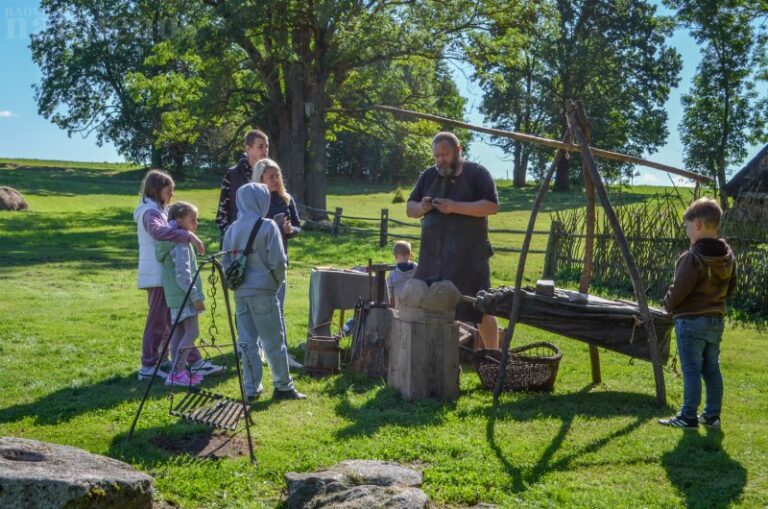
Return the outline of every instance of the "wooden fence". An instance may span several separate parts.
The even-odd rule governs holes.
[[[680,208],[670,201],[652,204],[647,203],[621,207],[616,209],[648,296],[657,301],[661,300],[673,279],[677,257],[691,245],[684,232]],[[721,232],[735,253],[738,267],[736,288],[728,303],[734,316],[763,321],[768,318],[768,292],[765,287],[768,276],[768,242],[763,238],[744,238],[726,226]],[[577,282],[582,271],[584,246],[584,211],[578,208],[554,213],[550,240],[549,273],[560,282]],[[593,263],[593,285],[620,295],[632,295],[632,285],[609,225],[604,219],[597,224]]]
[[[379,217],[366,217],[347,215],[343,214],[343,208],[339,207],[332,211],[303,206],[302,208],[315,213],[324,214],[332,218],[330,223],[306,221],[310,228],[327,231],[333,236],[338,236],[345,233],[352,233],[378,239],[378,247],[385,247],[390,243],[391,239],[419,241],[421,225],[419,222],[410,222],[397,220],[389,217],[389,209],[381,208]],[[526,230],[510,229],[497,229],[491,228],[488,233],[506,235],[524,235]],[[494,252],[517,253],[521,252],[519,247],[500,245],[493,243]],[[350,226],[344,223],[344,219],[369,224],[369,227]],[[551,254],[544,250],[529,249],[529,253],[536,254],[543,254],[550,258]],[[535,230],[533,234],[542,235],[550,235],[551,231],[543,230]],[[393,229],[398,231],[393,234]],[[401,230],[408,232],[404,234]]]

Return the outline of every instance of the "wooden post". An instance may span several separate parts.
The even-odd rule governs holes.
[[[494,394],[494,403],[496,404],[503,388],[509,354],[509,347],[514,335],[515,326],[517,321],[522,303],[522,297],[521,288],[525,265],[533,233],[538,212],[558,164],[563,157],[567,157],[566,149],[559,149],[552,163],[540,185],[535,198],[526,232],[520,252],[515,283],[515,293],[509,319],[509,325],[505,331],[502,349],[501,364]],[[568,129],[563,137],[563,143],[571,143],[571,133]]]
[[[591,280],[593,262],[595,227],[596,214],[595,207],[595,191],[591,176],[584,157],[582,157],[582,178],[587,200],[586,213],[586,229],[585,250],[582,273],[580,278],[579,293],[588,294]],[[591,144],[591,124],[581,101],[577,101],[576,106],[576,111],[579,123],[588,144]],[[597,347],[589,345],[592,380],[593,384],[601,384],[601,376],[599,352]]]
[[[544,270],[541,278],[555,280],[557,262],[557,255],[561,236],[564,229],[562,222],[555,220],[551,224],[545,255]]]
[[[659,359],[658,342],[656,331],[645,296],[645,291],[636,265],[620,223],[611,203],[606,189],[598,171],[586,138],[579,124],[575,105],[572,100],[567,102],[566,109],[569,126],[581,148],[581,154],[584,159],[605,212],[606,216],[609,220],[632,281],[635,295],[648,339],[655,378],[657,401],[661,406],[666,406],[666,397],[663,370]]]
[[[341,221],[343,209],[341,207],[337,207],[334,213],[334,217],[332,225],[332,233],[333,237],[338,236],[339,230],[339,226]]]
[[[380,233],[379,246],[383,248],[387,246],[388,240],[388,209],[385,208],[381,209],[380,229]]]

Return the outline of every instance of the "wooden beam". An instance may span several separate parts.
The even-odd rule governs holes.
[[[520,313],[523,297],[521,290],[523,275],[537,216],[550,182],[562,157],[569,157],[565,150],[559,149],[556,153],[555,157],[543,179],[538,189],[532,208],[527,230],[521,248],[515,282],[515,293],[509,317],[509,324],[505,331],[502,347],[500,367],[494,392],[494,404],[497,404],[504,385],[509,354],[509,347],[514,336],[515,328]],[[570,142],[572,135],[570,130],[566,130],[563,137],[563,142]]]
[[[498,137],[508,138],[572,152],[580,152],[581,148],[579,145],[517,132],[496,129],[479,126],[439,116],[383,105],[374,105],[375,109],[391,113],[396,116],[412,117],[492,135]],[[687,178],[705,184],[710,184],[713,180],[706,176],[667,165],[650,161],[637,157],[616,152],[590,147],[592,155],[605,159],[629,163],[648,167]]]
[[[601,202],[606,216],[611,224],[616,240],[625,262],[633,287],[638,306],[647,337],[653,366],[656,389],[657,401],[660,406],[666,406],[666,396],[662,366],[659,358],[658,341],[654,323],[646,299],[644,286],[619,220],[611,203],[593,157],[585,135],[579,123],[576,104],[569,100],[566,105],[567,117],[570,131],[581,146],[584,161]]]

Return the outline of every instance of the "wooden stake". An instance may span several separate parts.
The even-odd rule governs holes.
[[[521,141],[563,150],[577,152],[583,150],[580,146],[564,142],[517,132],[488,128],[429,114],[382,105],[375,105],[375,109],[391,113],[396,116],[405,116],[428,120],[438,123],[489,134],[498,137],[509,138]],[[660,170],[706,184],[710,184],[713,180],[706,176],[663,164],[650,161],[637,157],[597,148],[590,147],[592,155],[605,159],[640,165]]]
[[[663,372],[659,357],[658,342],[655,328],[645,296],[645,290],[622,228],[615,212],[609,199],[608,194],[597,168],[586,138],[579,124],[576,106],[570,99],[566,106],[566,112],[570,129],[582,149],[581,152],[607,217],[613,229],[616,240],[626,264],[629,275],[632,281],[635,295],[648,339],[655,377],[657,401],[661,406],[666,406],[666,397]]]
[[[537,192],[534,202],[520,253],[515,283],[515,292],[509,318],[509,325],[505,331],[502,352],[501,364],[494,393],[494,404],[496,404],[503,388],[509,353],[509,348],[514,335],[515,326],[518,319],[522,302],[522,295],[521,288],[525,265],[533,233],[538,212],[544,197],[549,187],[549,184],[561,158],[567,157],[567,152],[563,149],[559,149]],[[562,138],[564,143],[570,142],[572,133],[568,129]]]
[[[595,205],[595,192],[594,185],[584,158],[582,156],[582,178],[587,200],[586,213],[586,229],[585,250],[582,273],[580,278],[579,293],[589,294],[593,263],[595,227],[596,216]],[[599,351],[596,346],[589,345],[589,349],[592,379],[593,384],[601,384],[601,375]],[[588,144],[591,144],[591,124],[581,101],[577,101],[576,106],[577,117]]]

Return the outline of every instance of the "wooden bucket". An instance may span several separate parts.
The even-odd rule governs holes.
[[[341,336],[333,335],[335,336],[309,336],[307,342],[304,363],[304,369],[305,373],[311,376],[318,377],[327,376],[339,373],[341,365],[341,353],[340,346]]]

